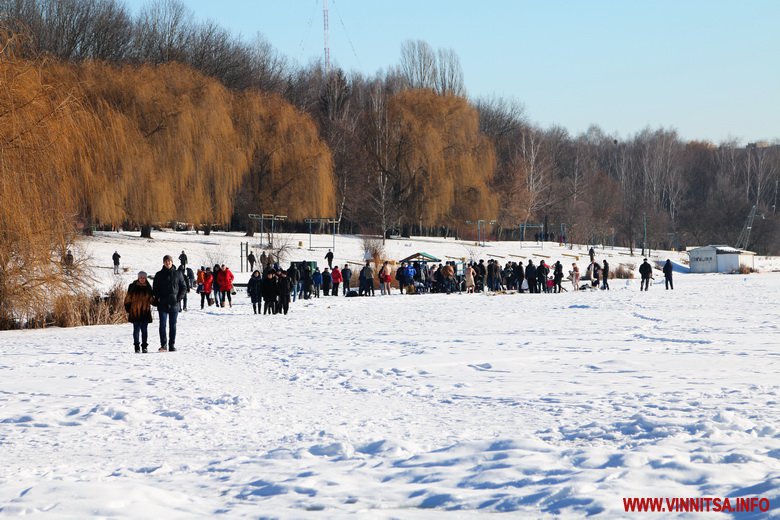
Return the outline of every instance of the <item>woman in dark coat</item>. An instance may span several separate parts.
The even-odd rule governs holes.
[[[153,297],[153,291],[151,286],[148,282],[146,272],[142,271],[138,273],[138,279],[131,283],[128,288],[124,302],[125,309],[128,314],[128,321],[133,324],[133,329],[134,349],[136,353],[142,352],[146,354],[148,346],[148,324],[152,322],[152,314],[151,309]]]
[[[261,306],[260,303],[262,299],[262,285],[263,281],[259,270],[255,270],[247,284],[248,293],[251,299],[254,314],[259,314],[261,310]]]
[[[537,293],[537,269],[534,265],[532,260],[529,259],[527,266],[525,270],[525,278],[528,282],[529,293]]]

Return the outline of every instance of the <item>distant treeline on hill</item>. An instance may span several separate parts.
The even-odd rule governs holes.
[[[540,129],[528,122],[518,101],[467,98],[458,57],[450,50],[435,50],[422,40],[403,44],[399,63],[372,77],[325,70],[320,62],[296,68],[260,37],[249,44],[213,23],[197,23],[184,3],[173,0],[152,1],[135,17],[118,0],[0,0],[0,230],[0,291],[14,279],[15,265],[43,265],[62,255],[77,228],[120,225],[145,229],[171,221],[250,228],[249,213],[283,214],[297,223],[313,217],[336,217],[351,232],[442,230],[464,236],[476,232],[475,221],[497,222],[488,228],[498,238],[518,237],[519,225],[545,223],[550,231],[563,231],[569,241],[637,244],[646,232],[652,247],[735,242],[753,205],[758,208],[748,247],[762,253],[780,253],[780,228],[776,211],[780,173],[780,146],[767,144],[683,142],[673,129],[646,129],[622,140],[594,128],[574,137],[561,128]]]

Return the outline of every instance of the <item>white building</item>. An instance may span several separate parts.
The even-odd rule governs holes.
[[[746,266],[751,269],[754,269],[754,261],[755,253],[750,251],[746,251],[723,245],[710,245],[689,249],[688,251],[690,263],[690,273],[732,273],[739,272],[741,266]]]

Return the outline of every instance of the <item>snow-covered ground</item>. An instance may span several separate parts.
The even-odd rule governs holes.
[[[780,273],[751,275],[676,275],[674,291],[664,291],[662,281],[640,294],[637,281],[613,280],[611,291],[531,295],[434,295],[320,299],[294,303],[288,316],[255,316],[241,290],[232,309],[192,310],[179,316],[178,353],[133,355],[130,325],[0,332],[0,516],[49,513],[50,517],[187,518],[213,516],[303,518],[472,518],[476,512],[513,512],[513,517],[625,516],[622,497],[766,497],[772,501],[771,515],[780,516],[780,300]],[[102,234],[83,243],[105,284],[111,280],[110,255],[119,249],[129,283],[137,270],[157,271],[163,254],[186,250],[193,266],[213,262],[218,255],[238,272],[240,235],[156,234],[152,242],[122,234]],[[388,241],[388,256],[397,258],[422,250],[435,255],[497,257],[544,255],[570,263],[579,251],[581,267],[587,260],[586,250],[506,243],[480,248],[451,240]],[[335,261],[361,261],[360,240],[338,237]],[[294,257],[322,259],[327,249],[294,249]],[[630,262],[638,261],[609,248],[596,254]],[[318,245],[327,246],[332,239],[320,236]]]

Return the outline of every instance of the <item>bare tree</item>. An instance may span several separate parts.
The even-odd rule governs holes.
[[[366,144],[369,153],[374,161],[375,167],[373,172],[368,173],[368,183],[373,186],[370,191],[370,198],[376,219],[382,233],[382,244],[385,244],[387,232],[397,223],[399,214],[398,198],[396,192],[396,187],[398,182],[397,169],[389,166],[398,159],[397,149],[393,151],[390,125],[388,119],[387,95],[383,90],[381,83],[376,82],[370,98],[370,110],[368,116],[369,135]]]
[[[436,75],[435,80],[437,92],[442,95],[446,95],[465,96],[465,89],[463,73],[459,58],[453,49],[439,49],[437,53],[438,62],[436,68]]]
[[[437,63],[436,54],[428,43],[422,40],[408,40],[402,44],[401,51],[401,72],[408,86],[415,89],[420,88],[427,88],[434,89],[436,86],[437,70]]]
[[[193,36],[193,13],[180,0],[159,0],[147,5],[141,12],[136,22],[133,46],[135,50],[135,58],[139,61],[151,62],[159,64],[174,61],[186,62],[186,58]]]

